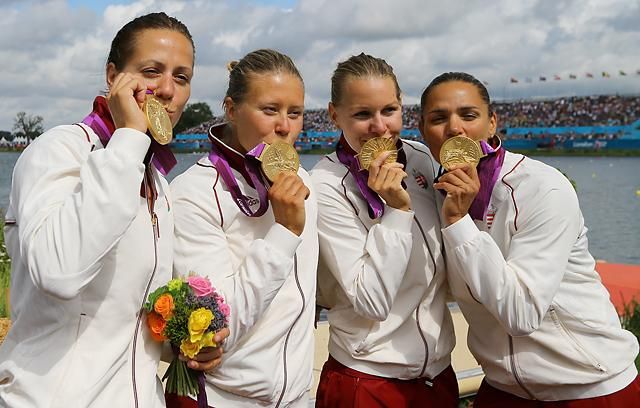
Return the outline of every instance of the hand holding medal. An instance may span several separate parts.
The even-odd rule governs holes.
[[[368,186],[382,198],[389,207],[407,211],[411,208],[411,200],[409,195],[403,187],[402,182],[407,176],[403,169],[403,165],[397,162],[397,152],[394,140],[390,138],[377,137],[368,140],[363,145],[358,156],[361,168],[369,171]]]
[[[271,203],[275,221],[299,236],[303,231],[306,219],[304,202],[309,195],[309,190],[297,174],[299,166],[299,157],[294,147],[288,143],[278,141],[266,146],[259,158],[263,172],[272,184],[267,195]]]
[[[142,81],[127,73],[120,73],[115,79],[110,88],[107,98],[110,113],[117,128],[130,128],[138,130],[144,133],[148,130],[152,137],[161,145],[167,145],[172,139],[172,122],[164,106],[154,95],[154,91],[147,89]]]
[[[148,127],[147,121],[141,107],[145,100],[147,89],[143,81],[129,73],[119,73],[109,85],[109,91],[106,98],[110,113],[116,128],[126,128],[135,129],[146,134]]]
[[[447,226],[456,222],[467,214],[480,188],[480,184],[476,167],[484,155],[479,143],[466,136],[456,136],[448,139],[442,144],[439,156],[440,163],[448,171],[434,184],[434,188],[447,191],[442,210]]]

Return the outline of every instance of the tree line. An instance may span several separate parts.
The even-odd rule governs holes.
[[[29,142],[33,140],[44,132],[44,118],[39,115],[32,115],[23,111],[17,113],[13,125],[12,132],[0,130],[0,138],[4,137],[6,140],[11,141],[17,137],[26,137]],[[180,133],[187,129],[194,127],[211,119],[213,115],[209,105],[205,102],[195,102],[187,105],[182,115],[180,120],[174,129],[174,134]]]

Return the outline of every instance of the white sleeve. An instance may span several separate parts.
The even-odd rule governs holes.
[[[71,126],[53,128],[44,134],[23,152],[15,167],[12,181],[11,204],[14,209],[19,230],[20,251],[35,285],[49,295],[64,299],[72,299],[100,272],[103,257],[119,240],[138,213],[140,202],[139,192],[144,170],[143,160],[151,141],[147,135],[132,129],[118,129],[114,134],[107,148],[90,152],[91,146],[83,135],[73,131]]]
[[[208,276],[214,287],[224,298],[231,310],[229,320],[230,335],[225,342],[225,348],[230,349],[250,330],[263,314],[293,269],[295,253],[302,239],[278,223],[274,224],[263,238],[246,243],[245,255],[240,264],[234,268],[230,249],[212,188],[216,173],[212,171],[206,183],[200,183],[204,179],[186,174],[175,179],[171,184],[175,225],[174,276],[186,275],[192,272],[200,276]],[[219,189],[218,194],[228,194],[224,189]]]
[[[540,326],[564,276],[570,252],[580,233],[580,213],[575,193],[553,188],[545,194],[527,202],[518,217],[519,223],[511,238],[508,253],[503,254],[489,234],[479,231],[468,215],[443,230],[446,249],[453,257],[455,265],[473,295],[502,325],[508,333],[514,336],[522,336],[530,334]]]
[[[321,180],[319,173],[313,173],[312,177],[318,193],[318,223],[320,254],[323,262],[331,272],[351,303],[356,313],[368,319],[379,321],[385,320],[388,316],[407,268],[412,246],[412,236],[411,229],[414,215],[413,211],[404,211],[385,206],[384,213],[379,223],[372,226],[368,231],[345,196],[334,186],[329,185]]]

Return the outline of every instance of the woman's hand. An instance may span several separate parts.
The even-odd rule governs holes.
[[[407,177],[407,173],[403,169],[404,166],[400,163],[383,163],[392,152],[383,152],[374,160],[370,163],[369,171],[368,186],[382,197],[388,206],[405,211],[411,210],[411,200],[409,194],[402,186],[403,179]]]
[[[291,231],[296,235],[300,236],[304,228],[305,222],[305,200],[309,196],[310,192],[302,180],[296,173],[290,172],[283,172],[277,175],[268,193],[269,199],[271,203],[274,215],[275,221]]]
[[[204,371],[208,372],[218,367],[221,363],[223,351],[222,342],[229,336],[230,332],[228,328],[225,328],[215,333],[214,340],[218,346],[216,347],[208,347],[201,349],[199,353],[192,359],[187,358],[180,352],[179,358],[184,361],[187,361],[187,366],[192,369],[200,371]]]
[[[453,165],[450,170],[441,176],[438,182],[433,185],[435,189],[443,190],[447,193],[444,201],[442,211],[445,222],[447,226],[456,222],[467,214],[471,205],[479,191],[480,187],[480,183],[476,167],[470,164]]]
[[[147,129],[147,122],[142,107],[146,97],[147,88],[142,80],[133,76],[129,73],[120,73],[115,78],[106,97],[110,112],[116,128],[131,128],[146,133]]]

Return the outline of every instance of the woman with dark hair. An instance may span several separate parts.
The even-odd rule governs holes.
[[[211,152],[171,183],[175,218],[175,249],[174,272],[184,274],[190,271],[209,277],[231,308],[229,326],[231,333],[225,344],[224,362],[217,371],[206,375],[208,403],[217,407],[308,407],[308,391],[312,384],[313,334],[317,256],[316,203],[305,169],[289,166],[268,183],[257,161],[278,145],[276,160],[286,160],[297,156],[291,149],[303,125],[304,89],[302,78],[291,59],[282,53],[267,48],[248,53],[239,61],[229,64],[229,85],[224,101],[227,123],[212,127],[209,132],[213,147]],[[168,398],[169,407],[195,406],[195,401],[182,398]]]
[[[21,155],[15,166],[5,230],[7,249],[12,259],[11,284],[12,328],[0,349],[0,405],[14,407],[164,407],[162,386],[156,375],[162,345],[153,340],[147,330],[142,306],[150,292],[170,279],[173,249],[173,226],[167,183],[163,176],[176,164],[171,151],[150,137],[142,106],[150,93],[165,107],[172,126],[178,122],[189,96],[194,63],[194,46],[188,30],[181,22],[163,13],[153,13],[136,18],[122,27],[113,40],[106,66],[107,96],[95,98],[92,112],[78,124],[54,127],[38,137]],[[188,362],[193,369],[212,369],[216,352],[197,356],[207,363]]]
[[[450,287],[469,325],[468,346],[483,368],[485,378],[474,402],[474,407],[603,407],[640,406],[640,383],[634,361],[638,351],[638,343],[632,333],[622,329],[617,314],[595,269],[595,262],[588,250],[587,232],[574,189],[568,179],[557,170],[541,162],[505,150],[496,136],[497,116],[491,109],[488,91],[480,81],[467,73],[445,73],[435,78],[422,94],[420,130],[434,157],[445,162],[457,150],[443,145],[456,136],[462,149],[478,149],[479,164],[441,162],[448,170],[441,169],[435,187],[443,192],[439,196]]]

